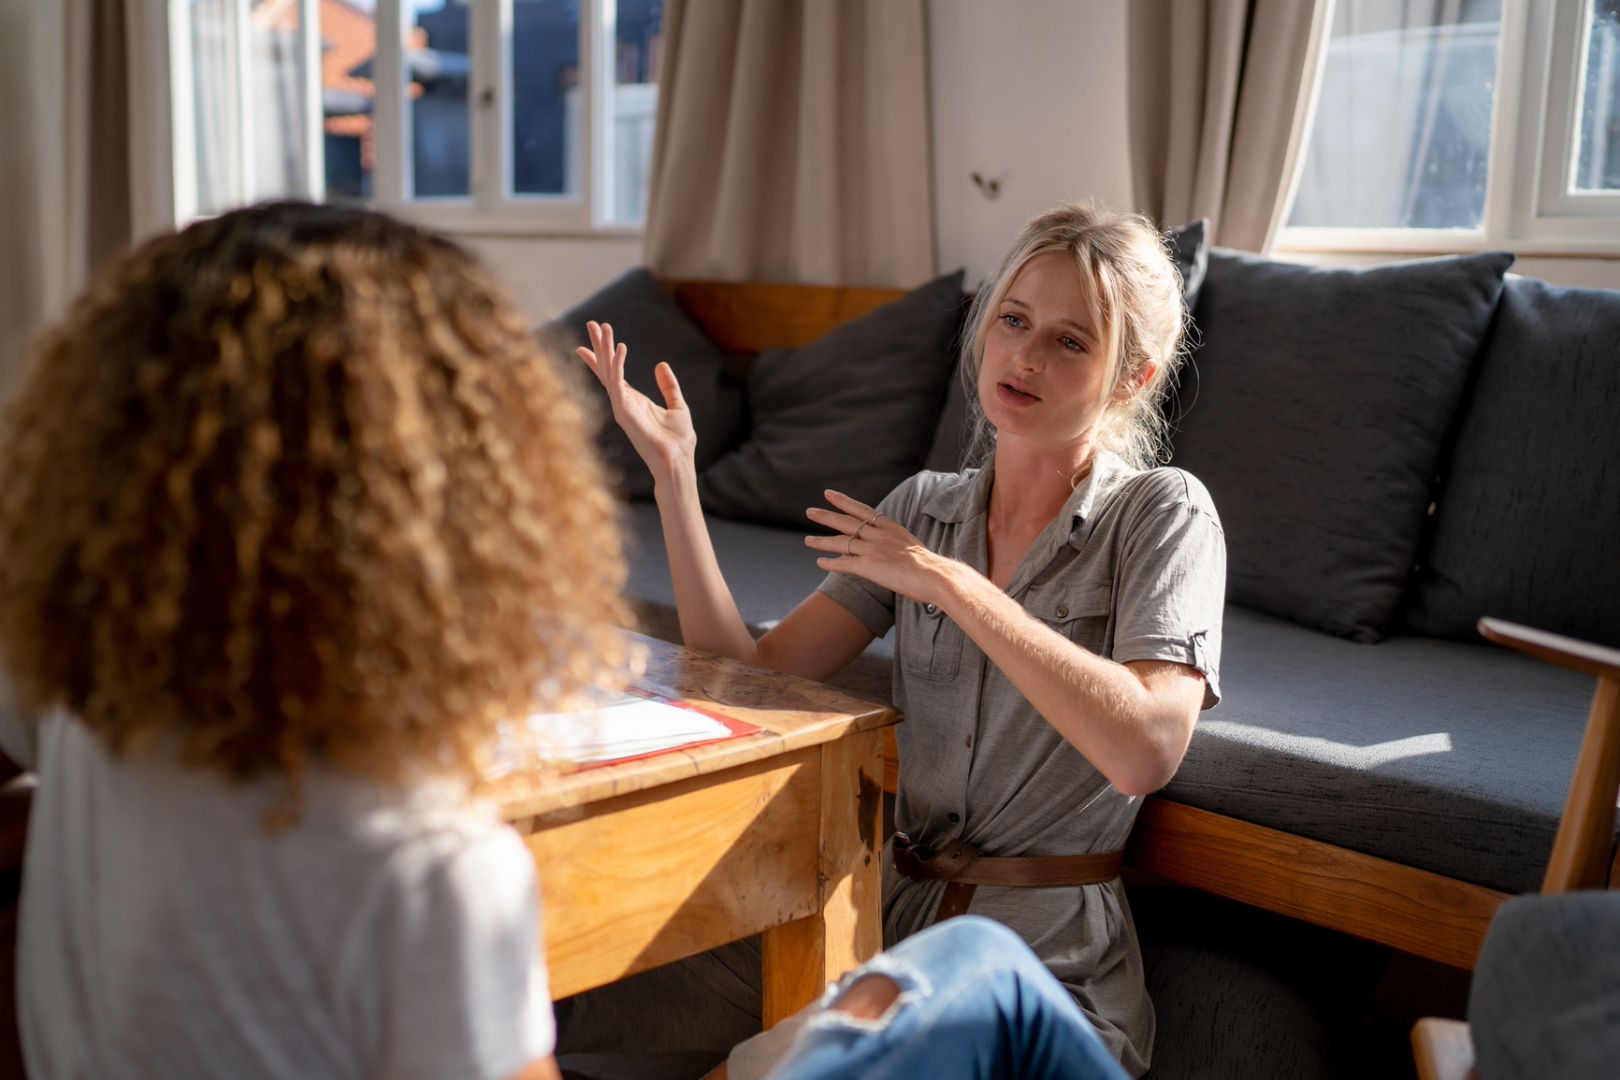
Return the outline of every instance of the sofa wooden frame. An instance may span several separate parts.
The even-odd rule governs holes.
[[[1127,849],[1127,867],[1166,882],[1193,887],[1472,971],[1493,913],[1509,894],[1157,797],[1145,803]],[[754,353],[773,347],[795,348],[906,294],[897,289],[669,280],[664,285],[712,341],[729,352]],[[885,787],[893,792],[899,767],[891,730],[886,753]]]

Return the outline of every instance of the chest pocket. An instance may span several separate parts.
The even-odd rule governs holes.
[[[1106,658],[1112,655],[1112,589],[1106,584],[1080,591],[1050,586],[1026,595],[1024,606],[1029,613],[1088,651]]]
[[[960,668],[964,637],[963,630],[934,605],[924,605],[904,600],[900,605],[900,638],[897,643],[904,669],[909,675],[924,679],[943,681],[954,679]]]

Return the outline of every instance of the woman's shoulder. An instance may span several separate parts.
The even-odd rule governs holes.
[[[882,501],[880,508],[887,516],[909,526],[919,515],[925,513],[943,520],[956,520],[960,510],[969,503],[980,469],[975,468],[957,472],[943,472],[924,470],[913,474],[894,488]]]
[[[1207,488],[1196,476],[1184,469],[1166,465],[1133,472],[1122,479],[1116,497],[1135,516],[1150,516],[1176,509],[1205,516],[1218,526],[1219,518],[1214,502]]]

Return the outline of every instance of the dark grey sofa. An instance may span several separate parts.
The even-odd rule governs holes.
[[[1591,681],[1469,638],[1474,619],[1488,613],[1615,645],[1620,638],[1620,293],[1556,288],[1509,274],[1461,390],[1437,424],[1446,439],[1412,574],[1403,584],[1398,611],[1377,644],[1354,641],[1233,603],[1226,613],[1223,665],[1224,703],[1201,719],[1185,762],[1163,795],[1177,802],[1507,893],[1535,891],[1551,847],[1592,693]],[[789,612],[823,577],[797,529],[710,516],[718,557],[746,621],[761,629]],[[643,604],[652,633],[674,638],[673,597],[654,504],[634,500],[626,507],[631,546],[630,594]],[[839,682],[880,700],[887,695],[892,644],[882,639]],[[1224,287],[1217,255],[1198,313],[1210,352],[1220,319],[1204,313]],[[1212,483],[1231,541],[1240,531]],[[1210,360],[1200,364],[1207,390],[1221,374]],[[1233,438],[1266,439],[1265,433],[1233,432]],[[1253,262],[1233,258],[1234,273]]]
[[[1592,680],[1492,647],[1397,635],[1373,647],[1349,642],[1232,605],[1226,614],[1223,671],[1224,703],[1201,719],[1186,759],[1165,794],[1181,802],[1509,892],[1536,890],[1551,848],[1592,691]],[[763,630],[803,599],[823,578],[797,533],[770,526],[711,518],[710,533],[745,620]],[[649,630],[659,637],[679,638],[655,505],[638,502],[628,506],[632,544],[630,593],[645,605]],[[839,684],[875,699],[886,700],[893,636],[875,642]]]
[[[1591,680],[1478,641],[1472,624],[1487,614],[1620,646],[1620,292],[1561,289],[1509,275],[1487,257],[1431,275],[1421,268],[1369,281],[1216,253],[1195,314],[1204,340],[1182,394],[1176,458],[1210,484],[1236,557],[1225,624],[1222,705],[1202,716],[1186,759],[1163,799],[1463,883],[1487,897],[1479,937],[1496,894],[1535,891],[1550,852],[1592,694]],[[1404,1042],[1362,1047],[1352,1016],[1381,974],[1389,951],[1250,909],[1249,922],[1166,889],[1137,896],[1150,985],[1162,1017],[1155,1076],[1340,1075],[1356,1053],[1404,1057]],[[710,535],[744,618],[758,632],[778,621],[822,580],[811,552],[775,506],[767,523],[710,513]],[[737,312],[782,302],[777,290],[744,285],[718,296],[704,283],[674,283],[674,298],[725,351],[782,346],[774,325],[794,322],[791,308],[752,313],[756,331],[733,332]],[[656,507],[635,499],[625,505],[632,595],[651,634],[680,640]],[[736,377],[711,391],[699,428],[713,461],[753,421]],[[882,639],[835,681],[860,695],[888,699],[893,639]],[[943,419],[915,464],[950,465],[958,451],[941,438],[956,426],[961,398],[928,404]],[[582,312],[638,326],[654,320],[643,295],[635,307]],[[1277,536],[1304,550],[1305,561],[1278,566]],[[777,430],[777,468],[805,455]],[[1315,314],[1291,312],[1289,295],[1315,292]],[[821,290],[806,307],[839,307],[845,290]],[[1290,574],[1291,603],[1267,586],[1273,574]],[[1405,485],[1393,511],[1382,485],[1390,475]],[[1447,321],[1427,314],[1471,289]],[[798,463],[813,475],[834,464],[832,455]],[[694,363],[666,352],[689,383]],[[1321,867],[1312,867],[1310,888],[1324,892]],[[1240,400],[1281,390],[1288,401]],[[1252,470],[1256,445],[1272,456]],[[1369,596],[1387,611],[1370,619]],[[1309,440],[1319,428],[1327,458]]]

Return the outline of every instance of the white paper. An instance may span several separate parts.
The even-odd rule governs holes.
[[[700,712],[626,693],[585,711],[533,714],[525,719],[526,733],[513,732],[501,739],[491,771],[497,776],[520,767],[525,758],[584,765],[663,751],[694,743],[726,737],[731,733],[725,724]]]

